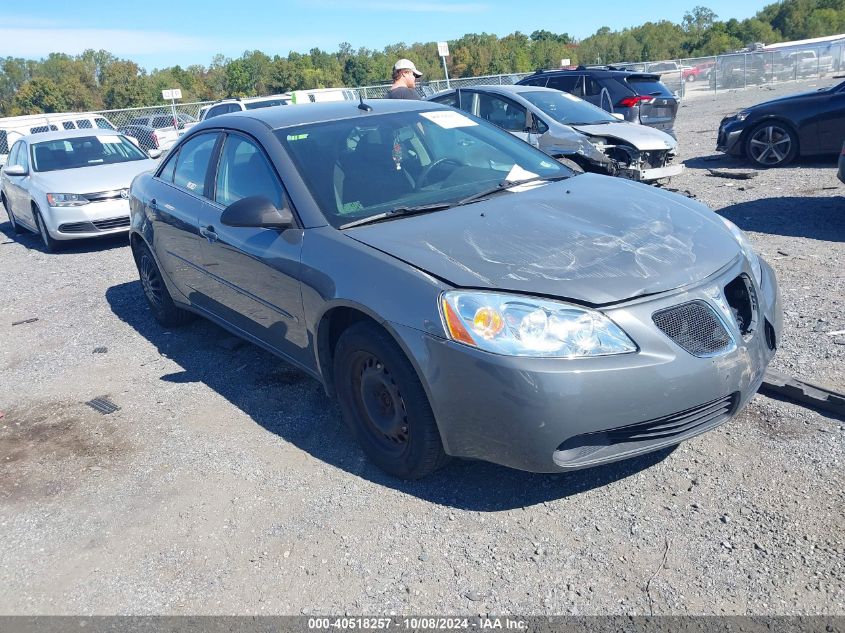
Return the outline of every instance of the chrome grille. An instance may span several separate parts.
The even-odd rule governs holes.
[[[656,312],[652,318],[657,327],[677,344],[692,355],[699,357],[711,356],[728,351],[733,348],[734,342],[714,310],[706,303],[699,301],[695,301]]]
[[[116,190],[99,192],[95,192],[83,194],[86,199],[92,202],[96,202],[114,199],[121,199],[121,190],[120,189]]]

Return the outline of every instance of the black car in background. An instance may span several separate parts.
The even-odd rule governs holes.
[[[843,142],[842,150],[841,150],[838,162],[838,166],[837,177],[841,182],[845,183],[845,142]]]
[[[660,81],[660,76],[656,74],[626,71],[609,68],[597,68],[579,67],[574,70],[543,70],[521,80],[518,85],[544,86],[570,93],[610,112],[623,114],[625,120],[656,128],[675,137],[674,124],[680,100]]]
[[[833,154],[839,151],[845,138],[845,82],[834,86],[788,96],[752,106],[722,120],[719,129],[717,141],[717,150],[736,156],[744,156],[758,167],[772,167],[786,165],[797,156]]]

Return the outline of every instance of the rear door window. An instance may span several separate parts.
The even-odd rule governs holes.
[[[540,86],[547,86],[548,77],[544,76],[529,78],[524,80],[520,82],[521,85]]]
[[[4,130],[0,130],[0,154],[8,154],[9,152],[7,132]]]
[[[94,127],[93,126],[90,120],[85,119],[81,119],[76,121],[77,125],[79,129],[91,129]]]
[[[71,130],[76,129],[76,125],[71,121],[64,121],[63,123],[62,121],[63,128],[66,130]]]
[[[483,93],[478,93],[479,105],[479,116],[499,127],[509,131],[514,131],[521,132],[525,129],[526,113],[526,109],[522,106],[508,99]]]
[[[95,122],[97,128],[104,129],[114,130],[116,129],[107,119],[100,117],[96,117]]]
[[[221,115],[229,112],[228,108],[228,104],[218,105],[213,107],[209,109],[206,115],[206,119]]]
[[[43,126],[37,126],[30,129],[30,134],[42,133],[52,131],[57,131],[58,129],[56,125],[52,124],[48,126],[47,125]]]
[[[177,186],[182,187],[198,195],[204,195],[204,186],[206,175],[218,134],[214,133],[201,134],[187,141],[181,148],[176,161],[173,182]]]
[[[578,96],[582,96],[582,76],[578,75],[559,75],[549,77],[547,87],[563,91]]]
[[[457,108],[458,107],[457,100],[457,91],[440,97],[438,97],[430,100],[433,102]]]

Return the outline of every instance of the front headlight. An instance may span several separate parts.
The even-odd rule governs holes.
[[[48,202],[51,207],[59,207],[78,206],[88,204],[90,201],[81,194],[65,193],[48,193],[47,198]]]
[[[441,313],[446,331],[453,340],[490,352],[509,356],[579,358],[636,352],[638,348],[619,327],[600,312],[566,303],[516,295],[483,291],[467,291],[457,290],[444,292],[441,296]]]
[[[725,225],[738,243],[744,255],[748,261],[752,269],[755,278],[759,286],[762,282],[762,268],[759,257],[755,252],[750,242],[741,229],[738,228],[734,223],[727,219],[720,216]]]
[[[744,110],[739,112],[735,115],[737,121],[743,121],[750,115],[750,111],[748,110]]]

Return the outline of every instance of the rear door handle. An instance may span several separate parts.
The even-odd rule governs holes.
[[[201,227],[199,231],[201,235],[207,239],[210,244],[218,240],[218,234],[214,231],[214,227],[209,225]]]

